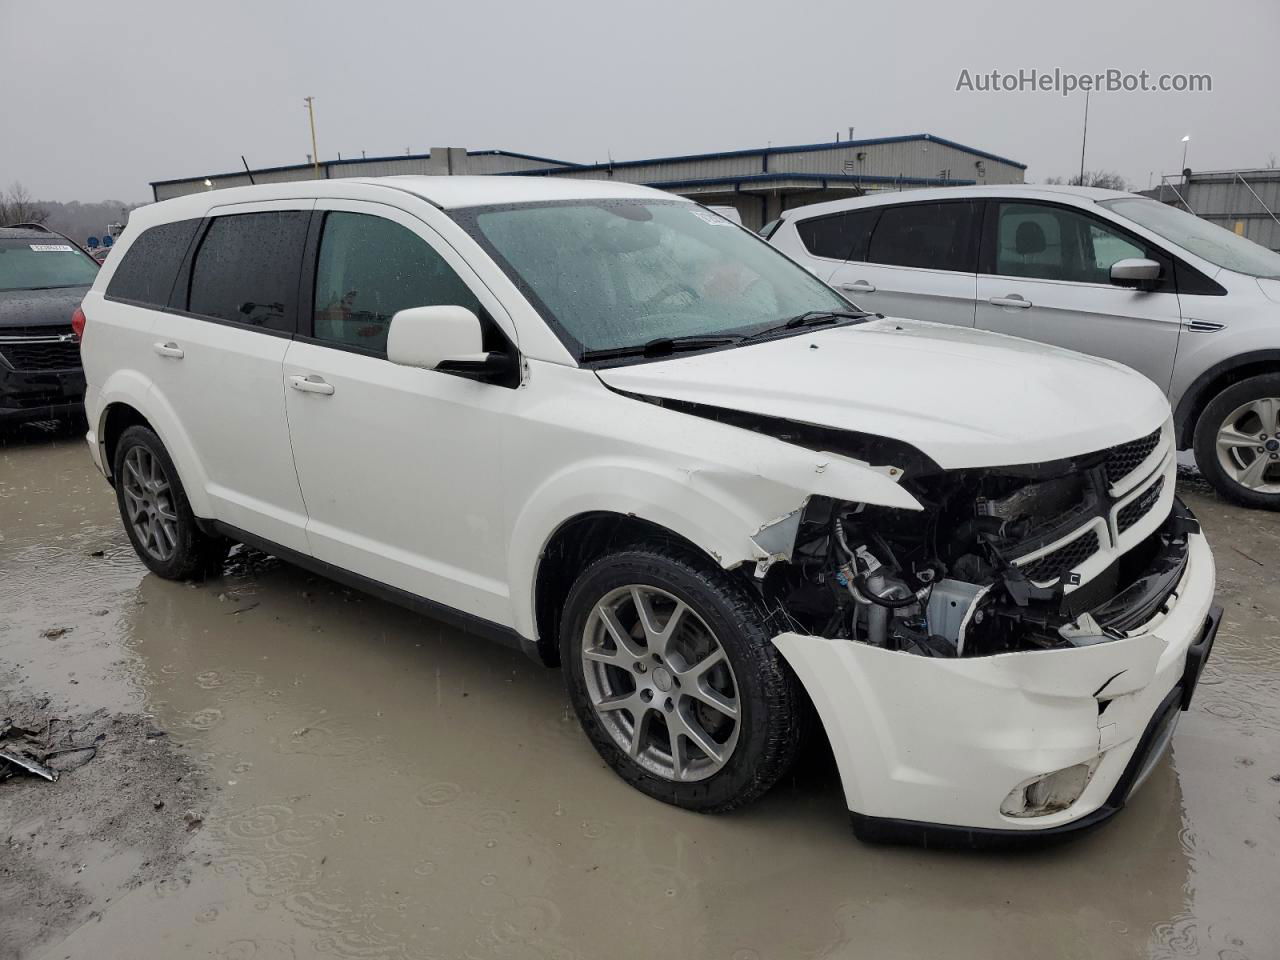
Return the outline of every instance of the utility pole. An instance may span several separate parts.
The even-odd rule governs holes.
[[[1088,111],[1090,91],[1086,89],[1086,99],[1084,113],[1084,120],[1082,134],[1082,140],[1079,183],[1080,187],[1085,185],[1085,151],[1087,139],[1087,131]]]
[[[319,180],[319,167],[318,152],[316,142],[316,138],[313,103],[314,96],[307,96],[304,99],[309,114],[311,138],[313,147],[312,154],[314,178]]]

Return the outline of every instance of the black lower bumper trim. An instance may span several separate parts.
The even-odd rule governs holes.
[[[1213,606],[1203,626],[1200,639],[1189,648],[1183,677],[1165,697],[1147,725],[1132,756],[1108,798],[1098,809],[1074,821],[1051,827],[1027,830],[976,828],[869,816],[850,812],[854,835],[864,842],[911,845],[940,849],[1009,849],[1048,844],[1084,833],[1100,825],[1122,809],[1136,783],[1153,760],[1152,752],[1160,746],[1167,726],[1178,711],[1187,709],[1214,641],[1223,613],[1222,607]]]

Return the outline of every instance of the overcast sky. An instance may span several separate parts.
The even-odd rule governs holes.
[[[584,162],[831,140],[854,125],[856,138],[927,132],[1025,162],[1031,182],[1078,171],[1083,94],[955,92],[959,74],[1027,69],[1211,74],[1212,93],[1099,93],[1091,97],[1087,166],[1117,171],[1138,187],[1180,168],[1183,135],[1191,134],[1187,164],[1200,169],[1261,166],[1280,151],[1280,110],[1274,58],[1280,35],[1280,4],[1273,0],[1205,3],[1074,0],[1049,6],[1031,0],[854,4],[848,0],[557,2],[370,0],[227,0],[197,5],[178,0],[0,0],[0,189],[20,180],[37,198],[56,200],[149,200],[148,181],[237,170],[242,152],[255,167],[303,162],[311,147],[303,96],[315,95],[320,157],[418,153],[440,145],[498,148]]]

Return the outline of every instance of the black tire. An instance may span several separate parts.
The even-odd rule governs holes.
[[[125,429],[116,446],[112,467],[117,501],[123,525],[138,556],[151,571],[164,578],[174,580],[199,579],[218,572],[231,544],[223,538],[210,536],[202,531],[196,521],[175,466],[160,439],[148,426],[135,425]],[[156,469],[168,485],[166,511],[176,518],[171,522],[174,535],[171,542],[166,538],[164,551],[146,542],[135,523],[131,520],[126,489],[126,462],[135,451],[143,452],[153,458]]]
[[[722,571],[696,555],[665,545],[637,547],[597,559],[582,572],[569,591],[561,626],[560,649],[569,695],[584,731],[602,757],[622,779],[651,797],[687,809],[702,812],[723,812],[748,803],[767,792],[788,770],[803,740],[808,704],[802,688],[770,639],[779,630],[756,597]],[[591,701],[583,655],[584,635],[597,602],[632,584],[651,587],[685,603],[711,632],[728,660],[739,713],[736,738],[722,768],[702,779],[680,782],[647,769],[623,749],[603,723]],[[661,718],[664,735],[668,734],[667,719],[656,708],[652,714]]]
[[[1280,511],[1280,493],[1265,493],[1245,486],[1228,473],[1219,460],[1217,442],[1219,432],[1233,412],[1253,401],[1265,398],[1280,398],[1280,374],[1266,374],[1249,378],[1224,389],[1211,400],[1201,413],[1195,427],[1194,448],[1196,462],[1202,474],[1222,496],[1234,502],[1248,507]],[[1269,429],[1257,426],[1258,443],[1263,449],[1262,454],[1253,453],[1271,460],[1273,454],[1278,455],[1273,465],[1267,467],[1266,479],[1268,483],[1280,482],[1280,426],[1272,424]],[[1270,434],[1267,440],[1262,439],[1262,432]]]

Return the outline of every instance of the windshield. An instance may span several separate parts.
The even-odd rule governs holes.
[[[1115,200],[1103,201],[1101,205],[1216,265],[1237,272],[1263,278],[1280,279],[1280,255],[1212,223],[1169,205],[1145,198],[1124,198]]]
[[[645,199],[540,203],[454,211],[455,218],[485,247],[576,354],[636,346],[660,338],[744,335],[760,331],[807,312],[850,311],[850,304],[800,266],[719,215],[688,202]]]
[[[47,238],[0,239],[0,291],[7,291],[84,286],[93,284],[98,270],[97,263],[73,245],[54,234]]]

